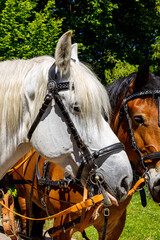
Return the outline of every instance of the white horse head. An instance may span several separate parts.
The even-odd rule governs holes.
[[[28,60],[17,60],[0,62],[1,76],[1,103],[0,107],[1,121],[0,129],[1,133],[1,142],[0,146],[1,150],[0,165],[1,169],[0,174],[1,179],[7,171],[32,147],[40,154],[52,162],[56,163],[74,177],[76,177],[78,169],[85,154],[82,149],[78,147],[76,139],[71,128],[74,126],[83,145],[84,144],[88,154],[93,157],[92,161],[88,161],[82,171],[81,180],[82,184],[86,186],[86,182],[90,169],[89,164],[96,166],[95,173],[99,174],[103,178],[105,188],[115,197],[121,201],[127,194],[132,182],[132,170],[126,154],[124,150],[120,148],[115,151],[109,151],[113,144],[119,143],[119,141],[111,129],[108,122],[104,117],[105,112],[109,120],[110,106],[108,96],[105,89],[92,72],[83,64],[78,60],[77,49],[77,44],[71,46],[71,30],[60,38],[57,45],[55,53],[55,59],[48,56],[38,57]],[[66,110],[72,122],[73,126],[69,128],[67,120],[61,110],[54,97],[41,118],[39,120],[31,134],[29,142],[27,135],[42,105],[44,98],[47,93],[47,87],[48,79],[53,79],[57,81],[57,85],[67,81],[69,88],[62,90],[58,93],[59,98]]]

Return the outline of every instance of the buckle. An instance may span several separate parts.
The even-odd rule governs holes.
[[[110,212],[109,208],[104,208],[104,216],[107,216],[108,217],[110,213]]]

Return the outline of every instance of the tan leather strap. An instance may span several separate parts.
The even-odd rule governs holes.
[[[82,209],[82,212],[80,222],[80,226],[81,226],[85,218],[86,209],[84,209],[86,208]],[[87,191],[86,187],[84,187],[83,196],[83,201],[85,201],[87,199],[88,195],[88,189]]]
[[[13,212],[10,211],[11,210],[13,211],[14,209],[14,197],[10,194],[5,194],[4,197],[3,202],[8,208],[8,209],[3,206],[2,207],[3,218],[2,221],[3,228],[5,232],[5,234],[13,240],[16,240],[17,238],[17,231],[15,225],[15,221]]]

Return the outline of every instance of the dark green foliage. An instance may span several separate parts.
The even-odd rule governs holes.
[[[48,1],[42,11],[38,7],[38,11],[36,11],[37,1],[23,0],[7,0],[3,6],[3,9],[0,15],[0,60],[15,58],[31,58],[38,55],[53,54],[56,43],[61,32],[61,24],[62,20],[60,19],[55,20],[53,15],[54,1]]]
[[[160,0],[104,0],[46,0],[42,1],[38,0],[1,0],[0,17],[0,60],[15,58],[30,58],[39,55],[47,54],[52,55],[54,52],[56,43],[61,34],[69,30],[73,30],[73,42],[77,42],[79,46],[79,59],[90,64],[91,64],[93,69],[103,81],[105,85],[117,77],[127,75],[134,70],[141,64],[147,62],[151,62],[153,71],[157,74],[160,74],[159,70],[160,54],[160,25],[159,17],[160,9]]]

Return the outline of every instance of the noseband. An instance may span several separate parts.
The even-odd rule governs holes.
[[[158,109],[159,113],[158,118],[158,125],[160,128],[160,90],[158,89],[154,90],[150,90],[142,91],[132,94],[128,96],[128,90],[125,97],[122,102],[119,114],[119,119],[116,134],[118,134],[118,132],[120,125],[122,121],[123,116],[124,112],[128,123],[132,146],[138,154],[139,158],[139,163],[145,171],[144,174],[146,174],[148,169],[147,168],[145,164],[145,161],[150,159],[152,160],[159,159],[160,157],[160,152],[150,153],[151,154],[142,155],[140,150],[136,142],[131,125],[129,112],[127,104],[128,102],[138,98],[149,96],[157,96],[158,98]]]
[[[71,132],[72,135],[77,145],[77,146],[81,153],[81,158],[82,160],[77,173],[76,179],[80,181],[82,172],[85,165],[89,164],[91,170],[96,169],[97,169],[97,164],[95,163],[95,159],[99,158],[106,155],[110,155],[125,149],[123,144],[121,143],[116,143],[101,149],[92,153],[91,154],[88,148],[81,138],[71,118],[70,117],[68,112],[59,94],[60,91],[69,90],[69,89],[73,90],[74,86],[70,87],[70,82],[68,81],[60,81],[60,75],[58,71],[56,73],[56,64],[54,63],[51,67],[49,71],[49,76],[48,83],[47,87],[48,91],[47,95],[45,97],[44,102],[41,107],[37,116],[30,129],[28,133],[28,139],[30,140],[34,131],[39,123],[42,117],[52,100],[54,98],[55,102],[61,111],[62,114],[66,121],[66,123]]]

